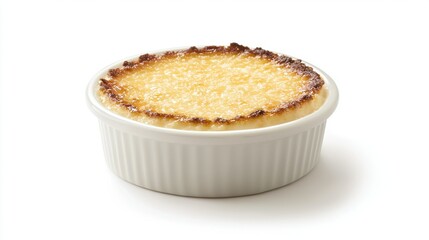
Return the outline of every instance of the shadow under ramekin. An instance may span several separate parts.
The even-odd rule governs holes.
[[[242,197],[228,198],[199,198],[183,197],[159,193],[131,185],[117,178],[118,187],[132,198],[145,206],[149,205],[165,214],[182,215],[188,217],[200,219],[223,219],[254,222],[263,221],[270,221],[288,218],[305,218],[335,210],[346,204],[355,191],[358,184],[358,178],[363,169],[359,166],[360,156],[355,148],[345,139],[338,138],[325,141],[322,151],[320,162],[308,175],[289,185],[265,193]]]

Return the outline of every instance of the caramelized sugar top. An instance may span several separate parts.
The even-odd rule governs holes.
[[[111,70],[109,76],[101,80],[101,90],[117,103],[138,114],[145,114],[149,116],[171,117],[185,121],[197,121],[222,122],[257,116],[265,114],[274,114],[296,106],[301,102],[311,99],[313,94],[317,93],[323,83],[319,75],[299,61],[263,50],[265,54],[258,54],[253,50],[247,49],[239,51],[227,51],[229,47],[219,47],[215,51],[201,49],[192,51],[172,52],[160,56],[148,55],[143,61],[125,62],[123,68]]]

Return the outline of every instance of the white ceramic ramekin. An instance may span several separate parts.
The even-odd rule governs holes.
[[[328,94],[326,101],[318,110],[311,114],[294,121],[278,125],[262,128],[244,130],[222,131],[193,131],[164,128],[148,125],[125,118],[108,110],[98,101],[97,94],[99,79],[106,75],[109,69],[121,66],[123,60],[105,68],[92,79],[87,88],[87,99],[89,107],[99,120],[105,157],[109,166],[115,174],[126,181],[142,187],[156,191],[178,195],[198,197],[229,197],[256,194],[278,188],[293,182],[309,173],[318,162],[323,140],[325,126],[327,118],[334,112],[338,101],[338,90],[332,79],[324,72],[308,63],[324,79]]]

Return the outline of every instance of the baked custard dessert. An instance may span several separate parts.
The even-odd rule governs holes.
[[[275,53],[259,48],[252,49],[232,42],[229,46],[209,46],[201,48],[192,47],[186,50],[170,51],[159,54],[145,54],[132,61],[125,61],[122,67],[110,69],[107,75],[100,79],[99,99],[110,110],[120,115],[143,123],[162,127],[189,130],[234,130],[265,127],[296,120],[317,110],[324,102],[327,92],[323,86],[324,82],[318,73],[297,59]]]

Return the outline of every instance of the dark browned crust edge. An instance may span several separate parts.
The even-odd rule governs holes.
[[[207,46],[202,48],[198,48],[194,46],[186,50],[174,51],[167,51],[160,55],[152,54],[146,54],[139,56],[138,60],[130,61],[124,61],[123,66],[119,68],[109,69],[108,74],[109,80],[101,79],[99,83],[101,92],[107,95],[110,99],[134,114],[143,114],[149,117],[177,120],[183,122],[205,124],[230,124],[239,121],[258,118],[268,114],[274,115],[289,111],[298,107],[304,103],[312,99],[314,95],[318,93],[324,84],[324,82],[320,75],[310,67],[306,65],[299,59],[294,59],[285,55],[280,55],[263,49],[259,47],[253,49],[236,43],[232,43],[228,46]],[[119,78],[121,74],[140,66],[155,62],[163,58],[181,55],[191,53],[226,53],[247,54],[271,60],[285,67],[290,69],[299,75],[308,77],[308,83],[303,95],[298,99],[280,104],[277,108],[271,111],[257,110],[246,116],[241,115],[230,119],[218,118],[213,120],[201,118],[162,113],[150,110],[140,110],[131,102],[126,102],[120,92],[123,89],[112,80]]]

